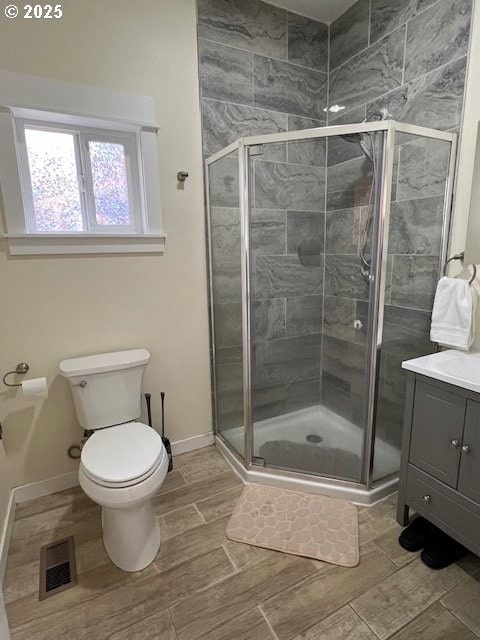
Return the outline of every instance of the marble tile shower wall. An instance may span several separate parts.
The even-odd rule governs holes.
[[[204,155],[210,155],[241,136],[277,132],[325,125],[325,102],[346,107],[339,115],[328,117],[328,124],[359,122],[384,108],[397,120],[456,132],[461,122],[472,0],[359,0],[329,27],[257,0],[198,0],[198,30]],[[354,421],[361,422],[364,388],[365,331],[352,328],[355,318],[367,325],[367,289],[359,268],[360,235],[367,212],[371,167],[356,144],[337,138],[328,140],[328,154],[322,142],[266,145],[262,156],[254,162],[252,245],[254,254],[255,418],[261,419],[319,401],[319,366],[322,343],[322,400]],[[385,315],[379,412],[380,435],[398,445],[403,407],[403,380],[399,364],[404,358],[427,352],[430,311],[437,270],[447,145],[403,138],[396,151],[388,264],[389,282]],[[215,307],[220,424],[224,427],[242,424],[241,330],[239,264],[226,238],[224,257],[213,277],[231,292]],[[216,199],[219,235],[238,232],[238,201],[234,198],[238,185],[234,159],[218,165],[211,191]]]
[[[326,145],[322,141],[265,145],[262,155],[252,165],[254,183],[251,237],[253,270],[252,285],[254,296],[252,329],[254,340],[254,418],[261,419],[319,402],[323,269]],[[311,128],[325,125],[328,76],[328,26],[257,0],[198,0],[199,64],[204,155],[208,156],[242,136]],[[214,164],[210,192],[218,246],[227,249],[222,255],[214,255],[212,273],[214,289],[220,287],[221,295],[215,296],[214,316],[216,331],[217,422],[222,429],[244,423],[242,408],[241,318],[240,259],[231,241],[239,243],[236,161],[231,158]]]
[[[346,107],[339,116],[329,117],[329,124],[359,122],[384,108],[398,121],[457,132],[461,122],[470,27],[471,0],[359,0],[330,26],[329,104]],[[400,364],[403,359],[430,352],[429,321],[438,268],[445,178],[447,174],[448,144],[403,136],[396,148],[389,242],[387,306],[385,313],[377,430],[380,436],[399,446],[403,411],[404,382]],[[366,287],[360,275],[359,238],[366,210],[369,163],[361,153],[358,145],[337,138],[329,141],[327,164],[326,254],[323,380],[324,402],[353,417],[361,410],[363,332],[353,330],[353,319],[366,320]]]

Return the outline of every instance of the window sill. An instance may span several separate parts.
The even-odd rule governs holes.
[[[72,234],[3,234],[7,239],[10,255],[45,255],[90,254],[153,253],[163,253],[165,248],[165,234]]]

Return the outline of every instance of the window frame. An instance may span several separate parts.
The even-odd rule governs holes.
[[[6,225],[4,234],[11,255],[70,254],[163,253],[165,246],[161,201],[157,132],[153,98],[82,85],[77,85],[0,70],[0,176]],[[81,148],[88,139],[123,143],[129,168],[129,200],[133,205],[131,216],[132,226],[89,224],[84,231],[51,232],[37,230],[30,217],[34,214],[33,198],[26,142],[18,144],[18,127],[29,126],[72,133],[78,131],[79,141],[74,145],[85,155]],[[94,211],[90,200],[90,212]],[[81,210],[87,210],[84,203]]]
[[[58,123],[50,121],[14,117],[16,141],[17,157],[25,216],[26,232],[30,234],[47,234],[52,232],[38,230],[36,221],[29,159],[25,133],[25,129],[32,129],[70,134],[73,138],[80,200],[82,212],[83,229],[78,231],[61,231],[57,233],[77,234],[81,233],[132,234],[145,232],[145,215],[141,193],[142,176],[139,161],[140,152],[138,136],[134,132],[87,127],[80,125]],[[88,145],[89,141],[114,143],[123,145],[125,153],[130,214],[131,220],[130,225],[102,225],[96,222],[96,207],[93,183],[93,176]]]

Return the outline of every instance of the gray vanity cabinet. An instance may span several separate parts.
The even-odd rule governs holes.
[[[480,556],[480,394],[432,379],[417,373],[408,372],[408,378],[397,516],[398,522],[405,526],[408,522],[409,507],[413,509]]]
[[[465,425],[462,448],[468,448],[468,451],[464,450],[460,469],[458,485],[458,490],[464,495],[480,504],[480,402],[467,401]]]
[[[465,408],[465,399],[455,394],[422,382],[417,382],[413,409],[412,430],[409,461],[415,466],[452,487],[456,487],[460,460],[460,445],[464,428]],[[445,445],[450,442],[450,446]]]

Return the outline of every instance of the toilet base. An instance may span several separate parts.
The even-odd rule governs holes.
[[[124,571],[131,572],[140,571],[152,563],[160,547],[160,530],[159,523],[154,514],[150,500],[126,509],[102,507],[103,542],[107,553],[114,564]]]

